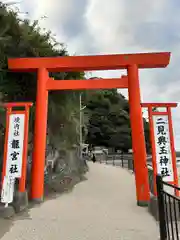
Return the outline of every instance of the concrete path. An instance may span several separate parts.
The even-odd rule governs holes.
[[[65,240],[153,240],[159,239],[158,226],[154,220],[147,211],[147,208],[136,207],[134,180],[134,176],[125,169],[118,168],[97,163],[89,163],[90,171],[87,175],[88,180],[84,181],[77,185],[72,192],[63,195],[55,199],[47,201],[38,207],[31,209],[27,218],[19,216],[10,229],[1,239],[4,240]]]

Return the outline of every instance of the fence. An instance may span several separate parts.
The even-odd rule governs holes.
[[[130,170],[134,171],[133,157],[132,154],[126,154],[120,153],[122,154],[111,154],[100,156],[101,155],[96,155],[96,158],[98,162],[108,164],[106,165],[111,165],[124,168],[128,168]]]
[[[175,240],[179,240],[180,238],[180,227],[179,223],[180,217],[180,198],[176,196],[175,192],[179,192],[180,188],[168,183],[163,181],[161,176],[157,176],[156,178],[156,182],[158,199],[158,206],[159,220],[160,236],[160,240],[171,240],[169,239]]]

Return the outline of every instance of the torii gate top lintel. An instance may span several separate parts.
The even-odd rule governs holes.
[[[8,63],[9,69],[21,71],[35,71],[40,68],[46,68],[49,72],[68,71],[80,71],[103,70],[110,70],[123,69],[127,69],[127,66],[136,64],[140,68],[162,68],[166,67],[169,63],[170,59],[170,52],[160,52],[158,53],[147,53],[125,54],[103,55],[76,56],[51,57],[17,58],[9,58]]]
[[[176,103],[141,103],[141,106],[145,108],[154,107],[160,108],[163,107],[161,108],[170,107],[176,107],[179,105]]]

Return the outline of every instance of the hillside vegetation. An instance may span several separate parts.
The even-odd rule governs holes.
[[[35,103],[31,110],[30,117],[29,142],[29,157],[31,157],[33,146],[33,134],[35,114],[36,92],[37,78],[36,73],[31,73],[13,72],[8,69],[7,59],[11,57],[45,57],[50,56],[54,57],[61,56],[68,56],[68,53],[63,44],[57,43],[51,32],[40,28],[38,22],[39,21],[30,21],[27,19],[20,19],[18,12],[11,9],[11,7],[0,2],[0,94],[1,102],[24,102],[29,101]],[[79,144],[78,128],[79,124],[79,91],[55,91],[49,93],[48,115],[47,144],[47,155],[51,153],[54,158],[56,151],[61,151],[61,156],[68,155],[62,151],[66,152],[74,146],[74,144]],[[59,73],[50,73],[50,76],[57,80],[66,79],[84,79],[84,72],[61,72]],[[0,129],[1,133],[0,140],[1,147],[0,151],[1,155],[1,164],[2,161],[5,125],[5,111],[1,107],[0,116]],[[65,167],[61,167],[61,171],[66,168],[68,162],[66,161]],[[70,171],[68,168],[66,172]]]
[[[92,146],[103,146],[108,148],[114,151],[120,150],[126,152],[132,148],[131,133],[130,121],[129,110],[129,105],[128,101],[122,94],[118,93],[116,89],[110,90],[102,90],[89,93],[87,100],[88,118],[87,125],[87,129],[85,138],[87,143],[88,143]],[[144,127],[146,143],[147,152],[151,151],[150,150],[149,133],[149,124],[144,118]]]

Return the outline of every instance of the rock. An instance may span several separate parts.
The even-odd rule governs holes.
[[[58,157],[55,161],[53,169],[54,174],[55,173],[59,173],[63,172],[66,167],[66,163],[65,160],[60,157]]]

